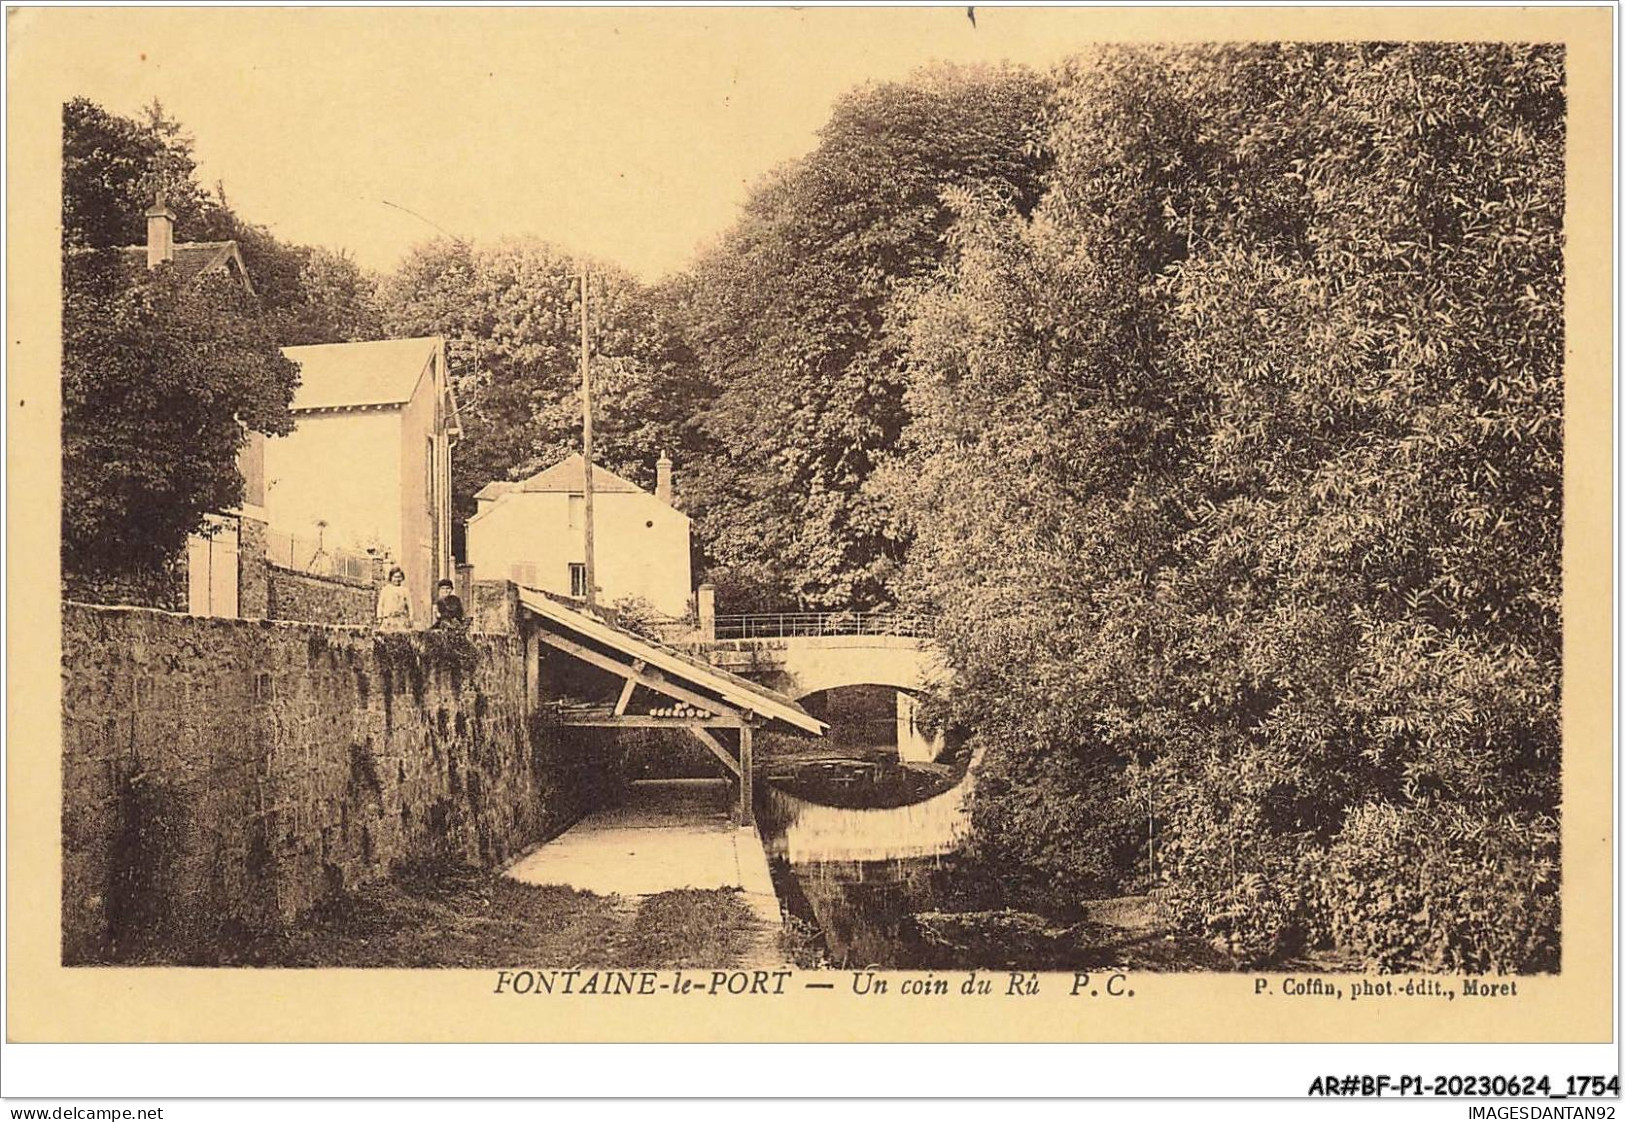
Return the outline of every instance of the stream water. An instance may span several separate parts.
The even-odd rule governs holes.
[[[1231,957],[1198,937],[1172,934],[1155,922],[1147,897],[1124,896],[1087,902],[1068,918],[1036,914],[1006,900],[1006,890],[960,853],[967,836],[976,762],[956,784],[920,800],[896,805],[900,794],[932,787],[927,775],[897,776],[895,763],[822,760],[782,770],[758,785],[758,819],[780,901],[814,951],[819,964],[845,969],[1097,969],[1106,966],[1152,970],[1232,970],[1238,965]]]
[[[838,967],[918,968],[931,964],[932,950],[913,916],[936,909],[947,888],[951,855],[961,846],[968,823],[968,798],[975,780],[968,775],[947,790],[910,805],[877,807],[835,806],[794,795],[769,782],[762,784],[758,815],[776,886],[789,913],[817,932],[827,964]],[[865,777],[855,769],[856,777],[843,785],[841,802],[861,801]]]

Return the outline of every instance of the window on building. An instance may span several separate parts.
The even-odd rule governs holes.
[[[569,563],[569,571],[571,596],[580,599],[585,599],[587,595],[587,583],[586,568],[584,563]]]
[[[585,494],[569,494],[568,499],[568,527],[572,529],[582,528],[585,520]]]

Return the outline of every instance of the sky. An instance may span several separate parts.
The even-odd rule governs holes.
[[[1103,13],[1086,9],[977,9],[975,24],[959,6],[909,9],[375,9],[371,10],[63,9],[29,11],[11,25],[12,60],[51,56],[50,79],[65,96],[84,95],[113,112],[131,116],[156,97],[193,137],[202,181],[223,183],[233,208],[286,240],[346,250],[368,268],[389,269],[410,246],[445,232],[477,241],[528,234],[627,268],[649,281],[680,268],[733,222],[751,184],[776,165],[810,151],[837,97],[865,82],[898,79],[933,61],[1050,64],[1099,37]]]

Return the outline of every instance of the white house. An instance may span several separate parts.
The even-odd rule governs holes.
[[[494,481],[477,492],[478,509],[467,526],[467,557],[477,579],[507,579],[529,587],[580,599],[586,596],[584,461],[579,453],[523,481]],[[676,618],[687,616],[691,592],[690,519],[672,506],[672,462],[663,454],[657,467],[657,487],[654,495],[600,466],[594,466],[594,560],[598,602],[609,604],[630,596],[642,598],[663,614]]]
[[[320,540],[326,549],[373,550],[388,554],[403,570],[417,620],[429,620],[436,580],[451,576],[450,509],[450,448],[458,433],[442,338],[420,338],[282,348],[285,356],[299,363],[301,382],[291,406],[297,425],[291,434],[264,442],[264,505],[270,530]]]

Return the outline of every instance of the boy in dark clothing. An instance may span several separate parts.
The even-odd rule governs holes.
[[[468,627],[469,621],[465,613],[462,601],[454,592],[454,583],[448,579],[442,579],[437,586],[437,597],[435,605],[436,617],[432,625],[433,629],[448,630],[463,630]]]

